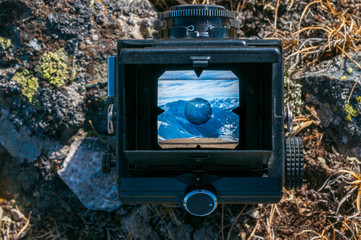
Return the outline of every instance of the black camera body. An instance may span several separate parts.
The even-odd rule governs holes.
[[[214,211],[218,204],[251,203],[276,203],[282,198],[282,187],[293,188],[302,186],[302,172],[303,164],[301,139],[294,137],[285,137],[284,123],[286,118],[291,125],[292,117],[290,111],[284,111],[283,96],[283,58],[281,42],[277,40],[237,39],[239,24],[235,19],[235,15],[222,7],[213,5],[184,5],[173,7],[167,12],[161,14],[154,26],[159,30],[154,40],[122,40],[118,42],[117,56],[109,58],[108,88],[110,100],[114,102],[108,109],[108,131],[116,134],[116,151],[106,155],[103,161],[104,173],[115,169],[117,176],[117,185],[120,201],[124,203],[159,203],[178,204],[194,215],[199,216],[207,215]]]

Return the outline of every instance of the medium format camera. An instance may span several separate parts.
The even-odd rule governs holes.
[[[213,212],[218,204],[253,203],[276,203],[281,199],[283,186],[289,189],[302,187],[303,164],[302,143],[300,138],[289,136],[285,138],[285,119],[290,133],[292,125],[292,114],[289,108],[284,109],[283,96],[283,58],[281,42],[277,40],[239,39],[237,33],[240,27],[234,13],[216,5],[180,5],[160,14],[154,25],[157,32],[152,40],[119,40],[116,56],[108,58],[108,91],[110,104],[108,110],[108,132],[116,136],[116,152],[110,152],[103,158],[103,172],[117,171],[117,185],[120,201],[124,203],[157,203],[178,204],[195,216],[204,216]]]

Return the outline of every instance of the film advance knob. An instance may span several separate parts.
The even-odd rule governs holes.
[[[216,196],[211,192],[207,190],[201,189],[197,190],[195,190],[190,192],[185,195],[184,199],[184,203],[183,203],[186,210],[193,215],[198,216],[205,216],[211,214],[216,208],[218,204],[218,202]]]

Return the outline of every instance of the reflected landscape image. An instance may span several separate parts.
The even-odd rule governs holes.
[[[158,143],[163,148],[210,148],[233,149],[237,146],[239,137],[239,116],[232,111],[239,106],[239,79],[230,71],[203,71],[199,78],[193,71],[167,71],[159,78],[158,85],[158,107],[165,111],[158,116]]]

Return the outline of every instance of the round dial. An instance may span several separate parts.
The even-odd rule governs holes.
[[[211,192],[207,190],[201,189],[197,190],[195,190],[188,193],[186,195],[184,198],[184,206],[187,211],[193,215],[198,216],[205,216],[211,214],[216,208],[218,204],[218,202],[216,196]]]

